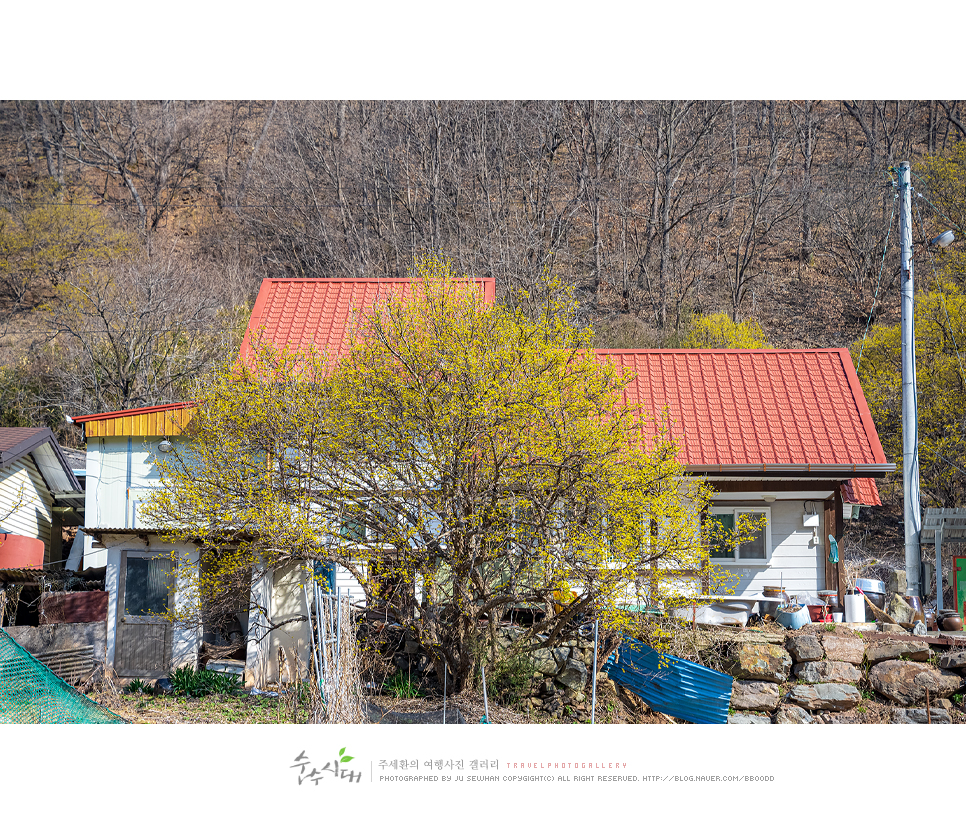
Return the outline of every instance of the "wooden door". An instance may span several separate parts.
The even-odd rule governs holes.
[[[171,661],[172,626],[163,616],[173,605],[173,560],[162,556],[150,557],[124,552],[121,558],[115,670],[120,677],[162,678],[169,674]]]

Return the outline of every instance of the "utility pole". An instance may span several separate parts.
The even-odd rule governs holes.
[[[912,252],[911,191],[909,161],[899,163],[901,267],[901,337],[903,484],[905,561],[908,595],[921,596],[920,574],[921,570],[920,542],[921,522],[918,440],[918,421],[914,326],[914,277]]]

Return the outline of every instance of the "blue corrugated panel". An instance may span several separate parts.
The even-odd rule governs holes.
[[[631,690],[640,697],[654,710],[698,724],[727,723],[732,687],[732,677],[693,662],[661,654],[645,644],[630,638],[625,637],[616,655],[610,657],[606,665],[607,674],[615,682]]]

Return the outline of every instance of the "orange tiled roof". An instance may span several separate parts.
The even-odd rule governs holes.
[[[347,338],[357,314],[371,310],[375,305],[391,296],[408,297],[420,282],[410,279],[370,278],[348,278],[344,279],[267,279],[263,281],[252,312],[241,350],[242,360],[248,355],[253,337],[258,334],[277,347],[287,346],[294,350],[311,346],[317,347],[333,358],[344,354],[348,348]],[[491,278],[474,280],[483,291],[484,299],[491,303],[495,300],[495,281]]]
[[[624,392],[628,401],[658,416],[667,407],[673,435],[681,442],[680,460],[693,471],[743,468],[779,472],[783,468],[806,472],[837,471],[881,475],[892,468],[884,454],[847,349],[819,349],[811,350],[602,350],[597,353],[636,375]]]
[[[839,478],[879,476],[895,468],[886,460],[848,351],[843,349],[798,350],[598,350],[598,355],[635,374],[625,393],[630,402],[655,415],[667,408],[674,436],[681,442],[680,460],[693,472],[782,472],[834,474]],[[275,345],[298,349],[312,344],[334,357],[344,354],[355,313],[368,310],[392,294],[408,296],[417,282],[409,279],[264,279],[243,342],[241,355],[244,360],[256,332]],[[496,299],[493,279],[476,280],[488,302]]]
[[[881,501],[875,480],[870,478],[856,478],[842,483],[841,488],[844,503],[872,506],[881,506]]]

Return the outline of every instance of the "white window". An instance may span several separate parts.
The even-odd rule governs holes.
[[[710,512],[712,519],[720,525],[725,531],[730,532],[734,530],[742,514],[748,514],[755,520],[765,519],[765,526],[759,529],[753,538],[733,547],[725,544],[717,544],[710,552],[710,558],[715,561],[744,562],[749,564],[766,563],[770,560],[772,551],[771,544],[771,527],[770,508],[740,507],[731,508],[715,507]]]
[[[391,538],[399,532],[400,519],[398,511],[388,505],[376,504],[359,504],[348,507],[341,520],[339,535],[345,542],[377,542],[385,538]]]

